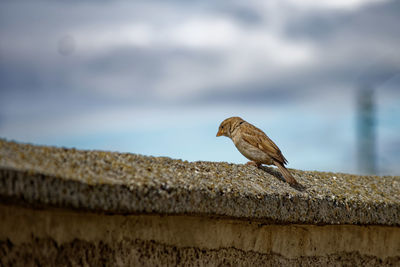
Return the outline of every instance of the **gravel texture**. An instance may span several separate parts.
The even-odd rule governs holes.
[[[162,157],[154,157],[125,153],[98,151],[89,151],[14,143],[0,138],[0,201],[6,203],[22,203],[29,206],[60,207],[111,213],[132,213],[183,214],[250,219],[278,223],[331,224],[357,224],[400,225],[400,177],[361,176],[338,173],[291,170],[295,178],[302,186],[294,188],[285,183],[275,168],[264,167],[260,169],[250,166],[218,162],[190,162]]]

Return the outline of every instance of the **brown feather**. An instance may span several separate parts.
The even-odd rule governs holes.
[[[222,135],[228,137],[233,141],[239,152],[247,158],[258,167],[262,164],[271,165],[276,165],[284,178],[290,185],[297,185],[297,182],[291,174],[285,167],[287,161],[278,147],[264,132],[251,124],[238,117],[231,117],[224,120],[220,125],[217,136],[221,136]]]
[[[254,126],[246,122],[247,127],[243,127],[242,133],[243,135],[243,140],[244,140],[253,146],[257,147],[261,150],[268,154],[270,157],[284,165],[288,162],[287,161],[276,144],[261,130]]]
[[[296,185],[298,184],[297,182],[292,175],[286,168],[284,165],[279,162],[275,161],[274,160],[274,165],[276,165],[280,171],[286,182],[292,185]]]

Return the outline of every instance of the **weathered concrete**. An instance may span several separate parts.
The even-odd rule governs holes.
[[[212,216],[224,216],[236,218],[246,218],[284,223],[339,224],[363,224],[400,225],[400,177],[359,176],[337,173],[329,173],[291,170],[295,177],[303,187],[299,190],[278,179],[279,173],[272,168],[261,170],[251,166],[212,162],[188,162],[160,157],[154,157],[97,151],[87,151],[20,144],[0,140],[0,197],[5,201],[23,201],[28,205],[72,208],[115,213],[194,214]]]
[[[297,265],[302,264],[319,266],[336,264],[353,266],[358,265],[372,266],[400,264],[400,177],[359,176],[334,173],[310,172],[291,170],[301,186],[294,189],[281,180],[279,174],[272,168],[257,169],[250,166],[211,162],[197,162],[191,163],[179,160],[99,151],[85,151],[14,143],[0,140],[0,265],[111,265],[246,265]]]
[[[174,265],[178,263],[209,265],[227,264],[238,265],[248,265],[269,263],[274,265],[291,264],[330,265],[339,259],[351,266],[363,265],[372,266],[379,264],[394,264],[400,262],[400,228],[384,226],[326,225],[325,226],[307,225],[273,225],[241,220],[217,219],[192,216],[125,215],[109,215],[52,209],[38,210],[12,206],[0,205],[0,216],[3,220],[0,225],[0,264],[9,265],[21,262],[21,255],[26,255],[24,265],[36,261],[45,265],[70,264],[82,265],[84,261],[96,266],[102,263],[122,265]]]

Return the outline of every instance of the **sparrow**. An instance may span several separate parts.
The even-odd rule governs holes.
[[[247,164],[259,167],[263,164],[277,166],[284,178],[286,182],[292,185],[297,185],[297,182],[285,166],[288,162],[278,147],[263,131],[239,117],[231,117],[224,120],[220,125],[216,137],[225,136],[231,139],[240,153],[250,160]]]

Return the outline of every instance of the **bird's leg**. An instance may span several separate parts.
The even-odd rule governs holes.
[[[247,165],[254,166],[258,168],[262,165],[253,161],[250,161],[245,164]]]

